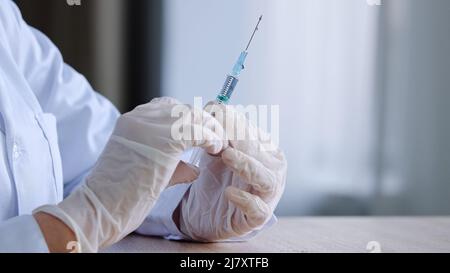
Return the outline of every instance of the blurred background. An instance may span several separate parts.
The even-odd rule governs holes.
[[[280,105],[280,144],[285,151],[289,162],[287,190],[276,212],[281,215],[450,215],[450,0],[405,0],[385,1],[363,0],[143,0],[81,0],[81,6],[69,6],[65,0],[16,0],[27,22],[47,34],[61,50],[66,62],[85,75],[96,90],[106,96],[123,112],[160,95],[172,96],[192,105],[194,96],[202,96],[205,100],[214,98],[221,86],[227,73],[246,43],[259,15],[264,13],[264,20],[251,48],[247,66],[233,100],[240,104]]]

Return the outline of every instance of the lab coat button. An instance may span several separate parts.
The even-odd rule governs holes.
[[[13,145],[13,149],[12,151],[13,155],[13,159],[16,160],[18,160],[21,154],[20,149],[17,143],[14,143]]]

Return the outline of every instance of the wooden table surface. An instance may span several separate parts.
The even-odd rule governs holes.
[[[238,243],[194,243],[169,241],[157,238],[132,235],[106,250],[105,252],[143,252],[147,253],[184,252],[217,252],[234,253],[257,252],[357,252],[371,252],[367,250],[369,242],[372,250],[379,246],[381,252],[450,252],[450,217],[419,217],[415,218],[397,217],[384,218],[360,217],[349,218],[345,217],[316,217],[314,218],[281,218],[277,224],[250,241]]]

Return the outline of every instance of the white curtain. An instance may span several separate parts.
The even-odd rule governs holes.
[[[375,187],[376,133],[376,109],[373,103],[375,94],[378,9],[360,0],[341,1],[325,0],[313,1],[271,1],[271,10],[274,15],[273,21],[268,22],[271,39],[268,40],[268,53],[270,81],[266,90],[267,94],[274,93],[263,99],[281,104],[281,142],[288,154],[290,166],[288,190],[280,207],[281,212],[292,214],[361,214],[370,213],[369,209]]]

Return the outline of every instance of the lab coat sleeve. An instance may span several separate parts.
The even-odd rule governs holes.
[[[97,161],[113,130],[119,114],[115,107],[105,98],[94,91],[85,78],[64,62],[60,52],[52,42],[43,34],[25,23],[17,7],[11,0],[0,0],[0,17],[8,18],[3,23],[8,32],[9,49],[19,69],[26,78],[29,85],[35,94],[44,112],[53,114],[57,121],[58,143],[62,161],[64,188],[64,196],[68,195],[83,182]],[[178,234],[171,215],[188,188],[179,187],[165,191],[148,218],[146,226],[148,235],[157,235]]]
[[[29,215],[25,215],[23,216],[16,217],[4,222],[0,223],[0,253],[48,253],[49,251],[42,233],[38,225],[33,216]]]

